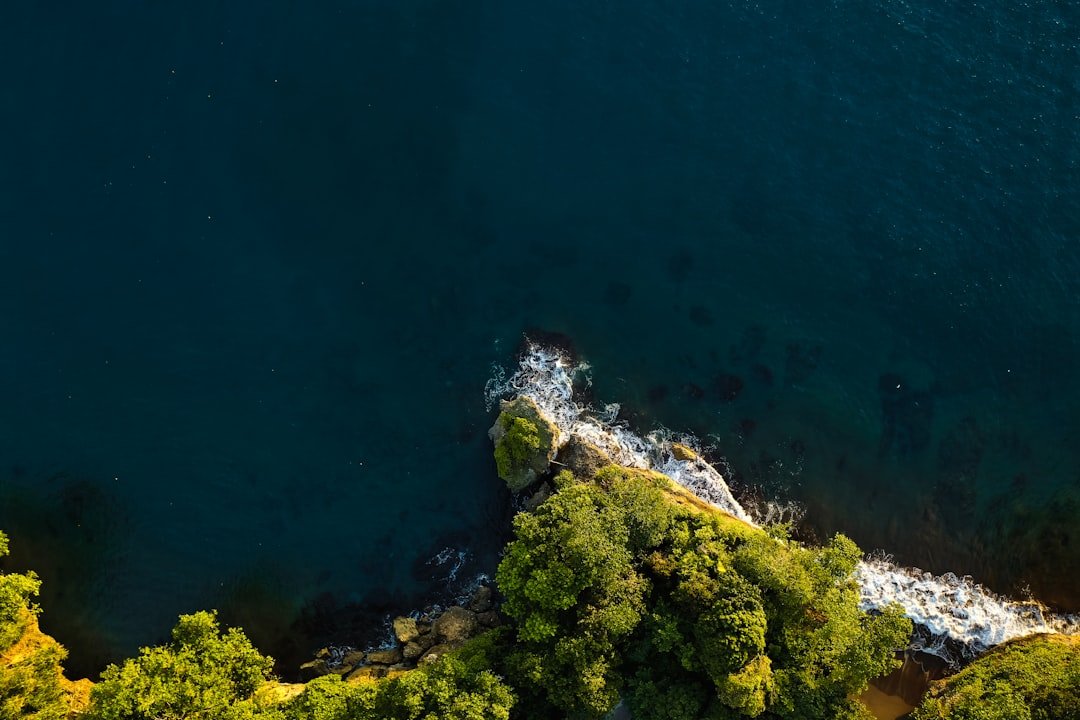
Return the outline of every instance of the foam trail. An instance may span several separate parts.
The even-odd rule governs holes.
[[[917,626],[912,647],[938,656],[955,665],[969,660],[986,649],[1016,637],[1045,632],[1080,633],[1080,616],[1056,616],[1036,601],[1015,602],[991,593],[968,577],[960,578],[950,573],[938,577],[917,569],[898,567],[885,558],[863,560],[858,569],[862,609],[872,610],[897,602]],[[704,460],[681,461],[673,456],[670,433],[660,431],[641,437],[616,420],[620,406],[611,403],[598,412],[574,401],[574,379],[580,377],[588,384],[587,364],[572,365],[559,351],[530,344],[516,371],[509,377],[499,368],[484,390],[489,411],[499,399],[526,394],[555,422],[563,438],[575,435],[604,449],[617,462],[627,466],[654,469],[668,476],[707,501],[750,524],[761,524],[736,501],[721,474]],[[678,437],[679,442],[698,450],[695,438]]]
[[[875,558],[862,561],[858,570],[863,609],[879,608],[893,602],[899,603],[920,629],[915,638],[915,647],[953,662],[969,660],[989,648],[1015,638],[1037,633],[1052,633],[1075,634],[1080,632],[1080,617],[1054,614],[1036,600],[1013,601],[995,594],[973,581],[972,577],[959,577],[952,573],[937,576],[917,569],[896,566],[886,558]]]

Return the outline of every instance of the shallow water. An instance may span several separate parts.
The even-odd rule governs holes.
[[[305,654],[346,604],[407,605],[441,583],[423,563],[448,546],[472,551],[472,572],[491,571],[508,503],[491,463],[483,389],[495,363],[510,368],[523,330],[563,332],[593,367],[593,394],[645,430],[659,425],[711,439],[739,496],[798,500],[808,536],[843,530],[867,549],[884,548],[903,564],[970,575],[1000,593],[1023,591],[1072,610],[1080,606],[1080,557],[1071,541],[1080,503],[1076,447],[1078,229],[1079,10],[1065,4],[947,6],[883,0],[860,4],[472,3],[465,13],[423,2],[263,3],[257,15],[206,2],[159,10],[107,3],[61,11],[30,4],[7,10],[0,34],[5,80],[5,162],[0,165],[0,523],[13,537],[12,567],[37,567],[46,582],[43,625],[70,647],[77,675],[165,636],[178,613],[216,605],[279,657]]]

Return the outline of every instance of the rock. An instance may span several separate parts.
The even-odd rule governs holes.
[[[405,644],[413,640],[419,636],[419,632],[416,620],[408,617],[399,617],[393,620],[393,628],[395,636],[400,643]]]
[[[371,665],[367,665],[358,668],[345,677],[345,682],[356,683],[369,679],[374,680],[385,677],[389,674],[389,670],[386,666]]]
[[[403,656],[405,660],[414,661],[425,653],[428,648],[427,648],[416,642],[408,642],[403,649]]]
[[[481,585],[473,594],[469,602],[469,610],[475,613],[483,613],[493,608],[493,591],[489,586]]]
[[[367,660],[371,663],[385,665],[393,665],[399,663],[403,658],[403,654],[400,648],[395,647],[391,649],[387,649],[370,652],[367,656]]]
[[[365,656],[364,652],[357,650],[351,650],[342,657],[342,664],[354,667],[360,665],[363,661]]]
[[[555,450],[560,433],[557,426],[543,414],[536,402],[527,396],[520,396],[511,401],[502,401],[500,416],[489,431],[489,436],[495,444],[495,455],[499,475],[506,483],[511,492],[518,493],[547,472],[555,455]]]
[[[328,647],[324,647],[315,653],[315,658],[329,661],[331,657],[331,652]]]
[[[474,635],[478,629],[478,623],[474,614],[460,606],[454,606],[449,608],[435,620],[433,631],[440,641],[445,644],[458,644],[462,643]]]
[[[525,511],[530,513],[535,512],[537,508],[541,505],[551,496],[553,491],[551,485],[546,482],[540,485],[536,492],[526,499],[523,506]]]
[[[557,456],[557,461],[571,470],[576,477],[583,479],[590,479],[602,468],[614,462],[607,453],[599,447],[576,436],[572,436],[559,450]]]
[[[300,666],[299,675],[302,682],[306,682],[315,678],[329,674],[330,670],[326,660],[320,658],[305,663]]]
[[[427,664],[435,662],[444,654],[454,649],[451,645],[440,644],[435,646],[434,646],[421,657],[418,664]]]
[[[499,627],[502,623],[502,618],[499,612],[495,610],[490,610],[488,611],[477,614],[477,620],[482,627],[489,628]]]
[[[689,447],[680,443],[672,442],[671,445],[673,456],[678,460],[691,462],[698,459],[697,454]]]

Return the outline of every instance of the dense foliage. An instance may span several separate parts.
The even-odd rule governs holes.
[[[1080,641],[1060,636],[1035,636],[1012,642],[994,649],[957,674],[933,688],[915,714],[916,720],[1080,720]]]
[[[62,671],[60,665],[67,652],[57,643],[38,631],[35,617],[39,609],[30,601],[38,592],[41,583],[33,572],[24,574],[14,573],[0,573],[0,720],[16,719],[57,720],[66,716],[68,704],[61,685]],[[8,538],[0,531],[0,558],[8,555]]]
[[[506,598],[505,611],[517,621],[517,645],[507,650],[504,669],[523,695],[521,717],[603,717],[623,695],[636,720],[755,717],[824,718],[866,717],[865,707],[849,698],[865,689],[868,680],[894,667],[893,650],[906,644],[912,626],[895,607],[874,616],[858,610],[858,588],[853,575],[860,553],[854,543],[839,534],[824,548],[810,548],[761,532],[719,512],[703,512],[689,501],[677,502],[669,480],[661,475],[611,466],[590,483],[577,482],[567,472],[559,475],[557,492],[534,512],[515,518],[516,538],[508,547],[496,579]]]
[[[33,614],[39,612],[36,604],[31,603],[31,598],[37,595],[40,588],[40,581],[34,572],[24,574],[14,573],[0,573],[0,651],[6,650],[21,636],[30,619],[27,611]],[[7,535],[0,531],[0,559],[10,554]]]
[[[534,455],[539,451],[541,444],[540,434],[536,424],[526,418],[503,413],[498,419],[505,432],[496,443],[494,454],[499,476],[505,479],[512,477],[528,467]]]
[[[222,634],[215,613],[201,612],[181,616],[168,645],[142,649],[137,658],[127,660],[121,666],[109,665],[92,691],[88,720],[182,720],[188,718],[251,718],[259,711],[252,699],[257,688],[270,677],[273,659],[261,655],[240,630],[233,628]]]

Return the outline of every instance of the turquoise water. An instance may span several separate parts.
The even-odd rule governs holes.
[[[44,625],[71,648],[74,673],[89,673],[165,635],[178,613],[216,606],[280,659],[304,656],[328,636],[360,638],[382,612],[429,601],[446,579],[426,561],[448,548],[470,553],[465,574],[492,571],[509,504],[491,463],[483,389],[494,364],[510,367],[523,331],[562,332],[593,367],[594,394],[643,428],[660,424],[709,438],[741,496],[801,502],[807,536],[840,530],[913,566],[971,574],[1002,593],[1030,590],[1061,607],[1080,608],[1080,556],[1070,540],[1080,508],[1080,467],[1076,455],[1080,149],[1080,11],[1067,4],[793,3],[636,3],[471,3],[466,11],[423,2],[262,3],[257,13],[207,2],[156,10],[111,3],[62,11],[32,4],[2,11],[4,163],[0,163],[0,525],[13,536],[12,567],[36,567],[45,579]]]

